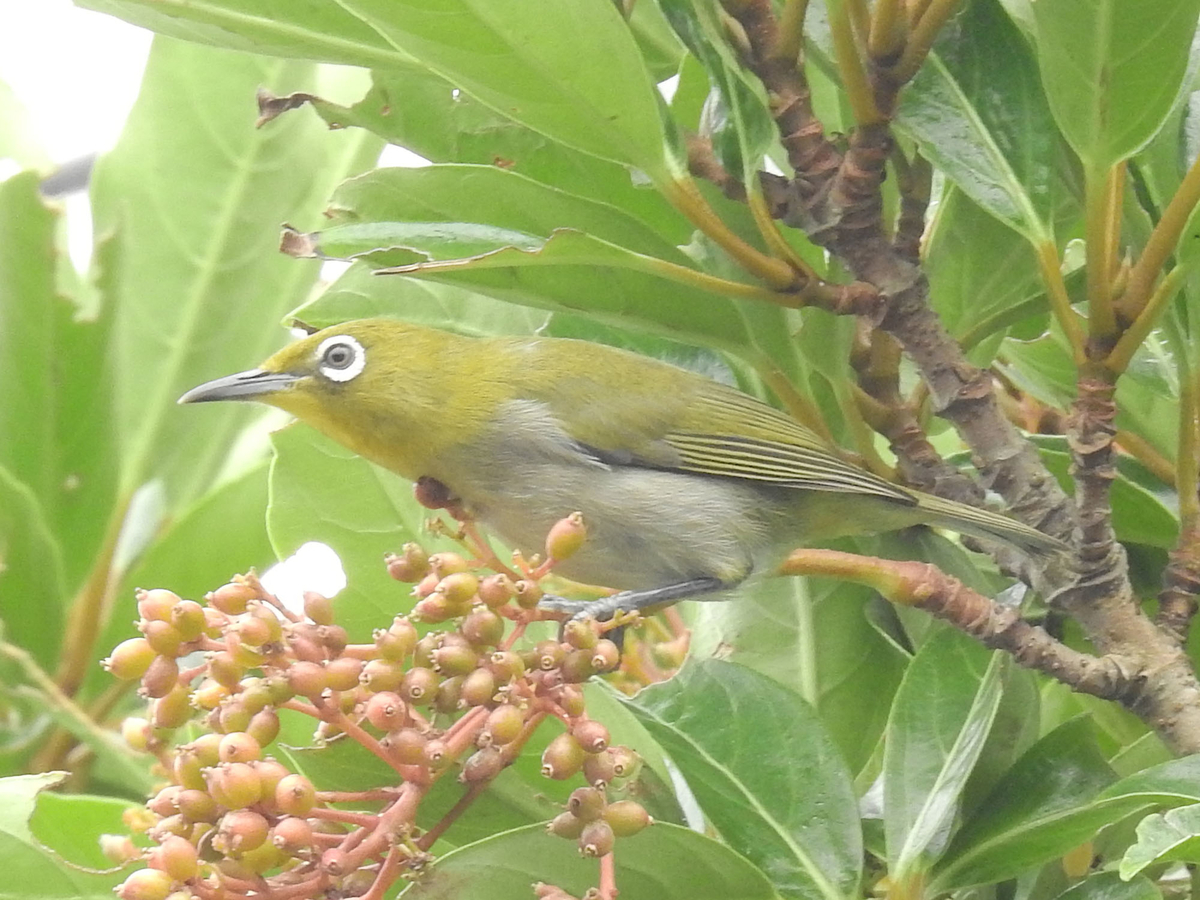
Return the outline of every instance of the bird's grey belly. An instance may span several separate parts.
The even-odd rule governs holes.
[[[715,577],[732,585],[753,572],[759,552],[769,541],[769,526],[763,519],[763,489],[743,481],[603,463],[572,442],[550,423],[527,423],[510,415],[505,419],[510,427],[496,431],[485,465],[477,458],[443,459],[434,475],[445,482],[475,516],[510,545],[528,554],[543,553],[546,534],[555,522],[575,511],[582,512],[589,536],[582,549],[555,570],[574,580],[623,590],[650,588],[702,577]],[[536,416],[537,408],[519,411]]]

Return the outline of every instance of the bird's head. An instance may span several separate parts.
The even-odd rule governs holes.
[[[361,454],[378,460],[388,448],[412,441],[412,431],[445,401],[447,391],[437,364],[452,337],[443,332],[386,319],[363,319],[336,325],[301,338],[265,360],[258,367],[203,383],[178,399],[181,404],[224,400],[259,401],[285,410]],[[383,464],[399,468],[391,459]]]

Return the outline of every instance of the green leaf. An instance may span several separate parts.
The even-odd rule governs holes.
[[[875,594],[870,589],[842,581],[810,578],[781,578],[762,581],[742,589],[731,603],[695,603],[692,618],[692,655],[699,658],[715,655],[756,670],[796,693],[814,708],[854,773],[864,766],[884,728],[893,695],[901,679],[907,659],[873,626],[864,612]]]
[[[1036,66],[1026,43],[995,0],[977,0],[951,25],[910,86],[903,92],[896,119],[897,126],[919,143],[920,152],[982,208],[1035,243],[1049,239],[1056,189],[1054,173],[1060,142],[1037,78]]]
[[[1057,900],[1163,900],[1163,894],[1150,879],[1140,876],[1128,880],[1114,872],[1099,872],[1089,876],[1085,879],[1059,895]]]
[[[1200,0],[1179,0],[1165,5],[1155,0],[1040,0],[1032,5],[1036,27],[1036,43],[1043,87],[1058,125],[1086,167],[1107,167],[1132,155],[1153,137],[1175,104],[1188,63],[1188,54],[1200,11]]]
[[[456,850],[438,860],[421,879],[403,891],[404,900],[433,900],[451,896],[458,900],[515,900],[529,897],[531,882],[556,884],[577,897],[598,881],[596,861],[582,859],[573,843],[547,835],[543,826],[536,825],[500,834]],[[616,856],[616,879],[623,900],[774,900],[779,897],[765,874],[719,842],[679,826],[659,823],[632,837],[619,840]]]
[[[397,551],[406,541],[419,540],[426,546],[434,545],[420,530],[428,511],[414,501],[410,482],[372,464],[310,428],[296,423],[271,435],[276,454],[270,470],[270,499],[267,517],[268,532],[277,556],[284,560],[309,540],[325,543],[338,554],[347,577],[347,587],[337,596],[338,622],[348,630],[353,640],[368,640],[373,629],[387,626],[395,616],[411,608],[413,601],[407,589],[388,576],[383,561],[385,553]]]
[[[614,4],[595,0],[503,0],[423,0],[419,2],[388,0],[342,0],[339,5],[375,30],[388,43],[475,98],[559,142],[612,161],[638,167],[654,181],[669,181],[675,173],[667,155],[657,93],[633,37]]]
[[[42,668],[52,668],[57,658],[61,636],[65,595],[61,546],[49,528],[44,512],[30,488],[18,481],[5,468],[0,468],[0,621],[3,625],[3,639],[14,642],[31,652]]]
[[[0,778],[0,857],[5,863],[5,880],[0,889],[0,900],[111,900],[113,887],[124,879],[122,874],[100,874],[83,871],[66,865],[56,853],[41,844],[30,829],[30,823],[40,791],[59,783],[66,777],[64,772]]]
[[[1046,311],[1048,307],[1033,248],[1025,237],[986,211],[960,190],[951,189],[939,205],[925,253],[931,302],[952,334],[970,350],[985,338],[1022,320]],[[987,365],[991,359],[974,359],[977,364]]]
[[[1120,876],[1125,879],[1141,872],[1148,866],[1157,862],[1176,861],[1193,862],[1200,861],[1200,804],[1170,809],[1164,813],[1147,816],[1137,825],[1137,841],[1126,850],[1119,867]]]
[[[141,93],[116,148],[98,163],[92,186],[97,234],[119,229],[123,239],[121,264],[107,301],[118,305],[109,349],[116,387],[116,421],[125,451],[122,478],[124,494],[155,476],[165,482],[169,508],[200,496],[218,473],[233,437],[247,422],[252,411],[230,403],[209,409],[179,409],[174,401],[184,391],[207,378],[252,366],[282,341],[278,318],[307,295],[318,272],[316,263],[299,263],[278,254],[274,245],[277,224],[286,218],[316,218],[334,184],[378,154],[379,141],[360,132],[330,133],[314,120],[297,117],[270,129],[254,130],[253,93],[258,86],[303,83],[314,75],[312,65],[272,60],[158,39],[151,52]]]
[[[781,325],[785,312],[757,301],[739,301],[659,276],[660,260],[689,268],[688,258],[652,230],[618,210],[492,167],[434,166],[421,169],[382,169],[346,183],[335,196],[335,221],[368,222],[480,223],[549,239],[537,255],[506,249],[456,265],[432,265],[392,277],[419,277],[454,284],[507,301],[551,310],[585,314],[606,324],[743,353],[761,340],[787,343]],[[425,252],[437,251],[433,240],[422,242]],[[404,319],[406,310],[399,306],[393,313]]]
[[[185,0],[77,0],[79,6],[107,13],[167,36],[239,51],[368,67],[400,67],[413,65],[411,58],[395,49],[376,31],[339,4],[318,2],[281,6],[271,0],[213,0],[200,4]]]
[[[434,163],[461,163],[502,167],[551,186],[620,208],[656,229],[675,245],[687,242],[693,226],[665,200],[661,193],[637,185],[626,167],[549,140],[545,136],[455,90],[453,84],[434,74],[417,69],[401,71],[379,70],[372,72],[372,89],[349,109],[316,97],[312,102],[315,109],[330,125],[364,127],[392,143],[403,146]],[[652,4],[638,4],[635,16],[643,9],[650,9]]]
[[[130,829],[123,821],[124,812],[138,805],[111,797],[69,794],[44,791],[38,795],[36,808],[29,822],[31,831],[37,840],[74,865],[100,869],[110,869],[113,863],[101,851],[99,837],[103,834],[128,834]]]
[[[1002,672],[1008,657],[989,651],[959,632],[944,628],[924,644],[910,663],[895,699],[887,727],[883,769],[883,792],[885,831],[890,868],[896,878],[905,879],[924,868],[944,850],[969,775],[984,746],[1002,697]]]
[[[709,821],[732,847],[771,875],[774,883],[785,896],[833,900],[856,892],[861,876],[861,830],[851,780],[838,751],[807,704],[799,696],[743,666],[709,659],[689,662],[673,679],[646,687],[627,703],[685,778]]]
[[[1053,859],[1092,837],[1099,828],[1135,808],[1139,803],[1109,810],[1092,804],[1097,794],[1116,779],[1097,746],[1090,721],[1085,717],[1077,717],[1056,728],[1028,750],[996,785],[955,837],[936,870],[930,884],[944,890],[1004,880]]]

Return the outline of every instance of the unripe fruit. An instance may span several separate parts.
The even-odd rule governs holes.
[[[441,679],[431,668],[413,667],[405,674],[401,683],[399,692],[404,699],[417,706],[427,705],[433,701]]]
[[[115,889],[117,896],[122,900],[165,900],[171,891],[172,885],[172,878],[165,872],[155,869],[141,869],[130,874],[124,882]]]
[[[524,675],[526,668],[525,664],[520,655],[512,651],[497,651],[491,655],[488,665],[495,677],[498,684],[505,684]]]
[[[460,708],[461,691],[464,679],[463,675],[444,679],[439,685],[433,701],[433,707],[438,713],[451,714]]]
[[[610,736],[607,728],[600,722],[589,719],[578,719],[571,727],[570,731],[586,752],[590,754],[595,754],[607,749],[610,741]]]
[[[427,760],[426,750],[429,739],[414,728],[403,728],[387,735],[383,742],[400,764],[415,765],[425,764]]]
[[[359,685],[364,666],[363,661],[349,656],[345,656],[330,660],[325,665],[327,687],[336,691],[350,691]]]
[[[615,777],[620,778],[630,777],[638,768],[640,760],[636,753],[628,747],[622,746],[610,747],[607,752],[611,753]]]
[[[124,865],[140,857],[142,852],[133,842],[128,835],[101,834],[99,838],[100,849],[105,858],[116,865]]]
[[[478,750],[468,758],[464,764],[459,780],[464,783],[471,784],[490,780],[500,773],[504,765],[503,755],[500,750],[494,747],[485,747]]]
[[[318,625],[331,625],[334,621],[333,607],[331,600],[323,595],[313,591],[306,591],[303,595],[303,605],[304,613],[308,619]]]
[[[616,837],[627,837],[637,833],[654,822],[643,807],[638,803],[632,800],[620,800],[608,805],[603,812],[604,821],[608,823]]]
[[[604,792],[596,787],[582,787],[574,790],[568,798],[567,805],[568,811],[577,818],[585,822],[589,822],[600,818],[604,811],[607,803]]]
[[[145,637],[127,639],[116,646],[109,657],[103,660],[101,665],[116,678],[123,680],[132,680],[142,678],[157,655]]]
[[[422,623],[436,624],[444,622],[457,615],[461,612],[460,608],[452,604],[442,593],[432,593],[416,603],[412,610],[412,617]]]
[[[218,758],[222,763],[248,762],[261,758],[262,753],[260,743],[248,733],[240,732],[226,734],[222,737],[218,746]]]
[[[427,668],[432,666],[432,654],[442,643],[446,632],[431,632],[422,637],[416,643],[413,654],[413,666]]]
[[[197,760],[202,767],[216,766],[219,761],[219,746],[222,735],[207,733],[201,735],[180,749],[185,749],[195,754]]]
[[[479,579],[468,570],[447,575],[440,580],[437,589],[453,607],[461,609],[469,605],[474,598],[479,586]]]
[[[296,774],[290,774],[279,781],[275,791],[275,800],[278,807],[285,815],[306,816],[314,806],[316,801],[315,788],[311,782],[303,776]]]
[[[517,605],[524,609],[534,609],[544,596],[544,591],[533,581],[522,579],[514,584]]]
[[[560,665],[566,656],[566,652],[562,644],[556,640],[545,640],[536,644],[533,651],[536,668],[546,671],[556,668]]]
[[[556,690],[554,694],[556,701],[566,714],[573,717],[582,715],[585,711],[586,705],[585,697],[581,688],[575,684],[566,684]]]
[[[310,698],[318,697],[328,686],[328,680],[325,668],[321,664],[309,661],[299,661],[290,666],[287,672],[289,686],[293,693]]]
[[[373,693],[386,692],[394,692],[399,690],[405,674],[405,670],[399,661],[393,661],[381,658],[367,661],[362,668],[359,678],[360,684],[368,691]]]
[[[274,807],[276,790],[279,783],[286,777],[292,773],[274,758],[268,757],[251,764],[259,776],[262,794],[262,803],[267,806]]]
[[[163,589],[143,590],[139,589],[135,593],[138,615],[145,620],[154,620],[169,621],[174,607],[181,599],[178,595],[168,590]]]
[[[129,749],[143,754],[150,749],[150,722],[138,716],[130,716],[121,721],[121,738],[129,745]]]
[[[318,626],[318,638],[323,647],[327,650],[330,656],[336,656],[340,655],[349,642],[348,632],[341,626],[334,624]]]
[[[217,803],[231,810],[244,808],[259,802],[264,793],[261,779],[256,769],[247,763],[237,762],[223,765],[206,771],[209,792]]]
[[[192,701],[196,707],[202,710],[209,711],[216,709],[230,696],[230,689],[210,677],[205,679],[192,693]]]
[[[190,705],[190,694],[187,688],[176,683],[175,687],[163,697],[155,700],[152,705],[151,720],[155,727],[163,729],[172,729],[180,727],[190,720],[192,713]]]
[[[581,512],[573,512],[568,516],[557,521],[548,532],[545,544],[546,554],[551,560],[559,561],[567,559],[575,554],[581,548],[587,537],[587,531]]]
[[[279,820],[272,828],[270,838],[273,845],[284,853],[294,856],[301,852],[312,848],[313,840],[313,829],[306,819],[293,816],[288,816]]]
[[[407,709],[402,699],[395,692],[381,692],[373,695],[367,702],[364,713],[368,721],[375,727],[386,732],[394,731],[402,727],[407,717]]]
[[[464,619],[460,627],[461,632],[474,648],[493,647],[503,638],[505,628],[504,620],[495,612],[485,607],[476,607]]]
[[[258,648],[272,640],[273,629],[264,619],[247,615],[239,618],[230,630],[237,638],[240,643],[240,647]],[[241,660],[245,651],[239,648],[234,650],[235,658]]]
[[[146,802],[146,807],[160,817],[166,817],[178,812],[177,799],[181,789],[175,785],[167,785]]]
[[[183,643],[183,636],[169,621],[155,620],[141,622],[139,628],[154,651],[165,656],[176,657]]]
[[[257,597],[257,592],[246,584],[234,583],[228,583],[207,595],[206,599],[209,605],[228,615],[238,615],[245,612],[249,601]]]
[[[585,823],[567,811],[559,814],[547,824],[547,832],[553,835],[569,839],[577,839],[581,834]]]
[[[404,661],[412,654],[418,639],[418,634],[415,627],[406,617],[397,617],[387,630],[377,630],[374,635],[375,642],[382,659],[392,661]]]
[[[494,745],[502,746],[511,742],[520,734],[524,726],[524,715],[517,707],[510,704],[502,704],[490,712],[481,735],[481,739],[485,739]]]
[[[516,587],[512,580],[506,575],[499,573],[488,576],[481,580],[478,590],[479,599],[489,608],[494,610],[504,605],[516,595]]]
[[[188,839],[171,835],[149,853],[148,863],[150,867],[167,873],[174,881],[181,882],[187,881],[198,874],[198,856],[196,848]]]
[[[616,668],[620,661],[620,650],[613,641],[606,639],[600,639],[592,650],[592,664],[597,671],[606,672]]]
[[[251,851],[263,844],[269,835],[270,827],[265,817],[258,813],[247,809],[239,809],[228,812],[221,818],[218,830],[218,834],[224,841],[229,850],[237,854]]]
[[[180,600],[172,609],[170,621],[186,642],[199,638],[204,630],[206,623],[204,608],[193,600]]]
[[[560,671],[564,682],[571,684],[579,684],[587,680],[596,673],[592,663],[593,650],[574,649],[567,653],[560,667]]]
[[[448,745],[441,738],[430,740],[426,745],[425,752],[425,756],[429,765],[436,769],[443,767],[450,761]]]
[[[390,576],[399,581],[410,583],[417,583],[429,573],[429,556],[419,544],[409,542],[403,546],[400,555],[388,554],[384,559]]]
[[[430,568],[439,580],[456,573],[469,571],[469,565],[466,559],[459,554],[452,552],[438,552],[429,557]]]
[[[205,790],[193,789],[181,790],[178,795],[176,801],[180,814],[190,822],[215,822],[218,812],[218,807],[216,801]]]
[[[596,858],[606,855],[612,851],[615,838],[613,831],[607,822],[602,819],[586,823],[578,840],[579,851],[584,857]]]
[[[274,709],[264,708],[255,713],[246,727],[246,733],[257,741],[260,746],[265,746],[275,740],[279,733],[281,725],[278,714]]]
[[[148,697],[157,699],[166,695],[178,684],[179,668],[174,658],[159,655],[153,659],[142,678],[142,692]]]
[[[226,650],[221,650],[210,655],[207,662],[207,666],[210,677],[217,682],[231,689],[238,685],[245,673],[244,667],[238,664],[231,653]]]
[[[599,786],[608,784],[616,777],[614,761],[614,755],[610,749],[590,756],[584,761],[582,768],[584,778],[590,785]]]
[[[467,708],[486,705],[492,702],[496,692],[496,678],[490,669],[483,667],[475,669],[465,676],[460,693],[461,703]]]
[[[255,848],[244,852],[236,861],[250,873],[252,877],[262,875],[271,869],[279,867],[288,861],[288,857],[272,844],[268,839]]]
[[[433,651],[431,659],[433,671],[445,676],[451,676],[464,675],[474,670],[479,661],[478,653],[466,646],[442,646]]]
[[[558,780],[563,780],[570,777],[580,770],[585,758],[586,754],[575,738],[569,732],[557,735],[543,751],[541,771],[543,776]]]

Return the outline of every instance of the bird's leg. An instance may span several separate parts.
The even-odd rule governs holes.
[[[728,588],[728,584],[716,578],[705,577],[651,589],[623,591],[594,601],[576,601],[549,594],[544,596],[538,604],[540,610],[571,614],[571,620],[591,618],[601,621],[609,619],[619,612],[639,612],[648,608]]]

